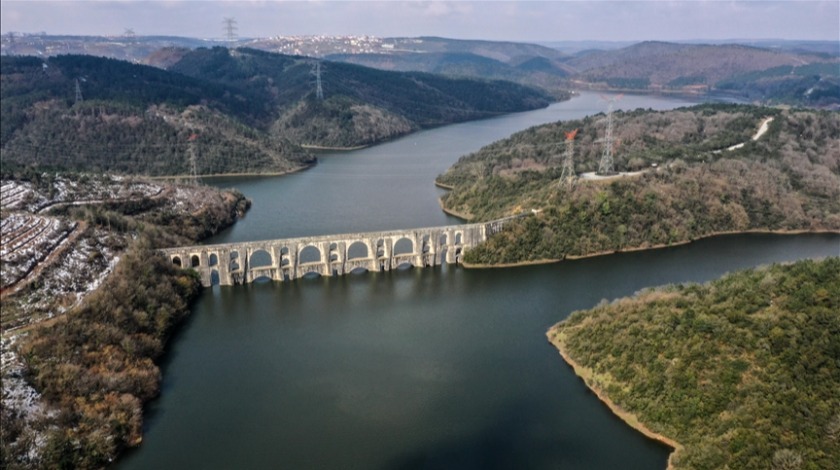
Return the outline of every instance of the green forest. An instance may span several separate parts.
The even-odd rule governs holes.
[[[3,164],[17,163],[48,169],[161,176],[190,174],[194,169],[197,174],[247,173],[281,173],[298,170],[314,163],[314,157],[281,136],[273,136],[252,126],[266,119],[266,113],[251,109],[252,96],[237,89],[153,68],[116,60],[85,56],[60,56],[44,61],[37,58],[3,56],[0,60],[0,93],[3,119],[0,140]],[[77,83],[82,99],[76,102]]]
[[[554,99],[543,91],[510,82],[447,77],[419,72],[390,72],[346,63],[323,61],[311,58],[283,55],[245,48],[232,50],[217,47],[210,49],[198,49],[187,53],[169,70],[193,77],[244,90],[269,108],[273,119],[271,127],[274,134],[286,136],[298,144],[340,147],[367,145],[398,136],[415,130],[506,113],[546,107]],[[320,62],[324,100],[316,100],[314,68]]]
[[[574,313],[549,331],[549,338],[585,370],[588,385],[602,391],[622,409],[635,415],[647,428],[677,441],[684,447],[671,459],[675,469],[833,469],[840,461],[840,293],[840,257],[818,261],[809,260],[734,273],[705,285],[673,285],[641,292],[635,296]]]
[[[615,113],[614,118],[618,144],[615,150],[616,170],[639,172],[632,176],[603,180],[577,179],[572,185],[560,180],[565,133],[579,128],[575,143],[575,171],[579,174],[596,170],[603,146],[598,141],[604,132],[606,118],[602,115],[530,128],[464,157],[436,181],[452,190],[441,199],[445,208],[475,221],[487,220],[530,211],[536,215],[508,224],[503,232],[464,255],[468,263],[493,264],[559,259],[616,251],[672,245],[723,232],[840,230],[840,113],[729,105],[703,105],[666,112],[643,110]],[[767,133],[756,141],[750,140],[764,119],[773,118]],[[741,148],[726,151],[727,147],[746,141]]]
[[[312,71],[316,60],[247,49],[218,48],[188,51],[167,70],[111,59],[80,55],[67,55],[48,58],[4,56],[0,59],[0,106],[3,117],[0,132],[3,164],[17,163],[49,169],[163,176],[167,175],[249,173],[288,173],[314,164],[316,159],[300,145],[347,147],[373,144],[423,128],[547,106],[553,99],[542,91],[509,82],[446,78],[429,74],[386,72],[349,64],[324,62],[324,100],[316,99]]]

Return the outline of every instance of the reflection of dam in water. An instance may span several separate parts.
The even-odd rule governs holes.
[[[195,269],[199,273],[203,286],[245,284],[264,277],[277,281],[292,280],[313,272],[322,276],[343,275],[359,268],[373,272],[387,271],[405,264],[421,267],[460,263],[463,252],[486,240],[488,236],[498,232],[510,218],[483,223],[389,231],[308,237],[173,248],[162,250],[178,266]]]

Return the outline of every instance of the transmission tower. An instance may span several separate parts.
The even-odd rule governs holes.
[[[193,183],[198,183],[197,164],[197,160],[196,156],[194,143],[198,138],[198,134],[193,133],[188,139],[188,148],[191,177]]]
[[[75,104],[77,104],[83,101],[83,100],[79,78],[75,78]]]
[[[573,185],[576,177],[575,173],[573,156],[574,152],[574,141],[575,137],[578,132],[578,128],[565,134],[566,139],[565,144],[566,147],[562,164],[560,180],[564,184]]]
[[[610,175],[615,173],[613,155],[613,129],[612,116],[614,103],[622,98],[623,95],[619,95],[611,98],[601,97],[608,102],[607,119],[607,126],[605,136],[603,140],[604,148],[597,173],[600,175]]]
[[[236,27],[237,22],[235,18],[229,17],[224,17],[223,22],[225,32],[225,36],[228,42],[233,42],[237,36],[236,32],[238,28]]]
[[[319,60],[315,65],[314,69],[312,73],[316,76],[316,97],[319,101],[323,101],[324,97],[323,92],[321,74],[321,63]]]

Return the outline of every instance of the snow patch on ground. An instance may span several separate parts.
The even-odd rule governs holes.
[[[24,364],[13,348],[19,336],[11,336],[0,340],[0,351],[2,351],[2,365],[0,369],[3,381],[2,396],[2,407],[22,412],[24,416],[33,416],[37,413],[43,413],[45,408],[41,401],[41,395],[30,385],[24,380]]]
[[[100,286],[106,277],[111,273],[120,259],[107,242],[109,235],[105,230],[95,229],[79,239],[74,247],[66,252],[40,275],[38,288],[19,293],[12,298],[3,301],[6,306],[16,310],[17,318],[12,322],[4,321],[4,325],[9,328],[16,328],[52,318],[65,312],[80,304],[83,298]]]
[[[0,406],[5,414],[20,417],[25,427],[23,433],[28,435],[30,439],[25,439],[29,444],[25,457],[34,469],[36,467],[47,441],[46,430],[35,424],[55,417],[57,413],[53,410],[48,408],[39,392],[32,387],[24,378],[25,366],[15,349],[15,344],[22,335],[0,338],[0,355],[3,359],[0,363],[0,378],[2,382],[2,396],[0,396]]]
[[[76,223],[69,223],[56,218],[40,216],[24,213],[13,213],[4,217],[0,217],[0,263],[0,287],[5,288],[19,281],[31,271],[38,263],[42,261],[61,244],[72,230],[76,227]]]
[[[19,181],[5,180],[0,182],[0,205],[7,210],[16,210],[36,213],[60,204],[69,204],[78,205],[104,201],[127,200],[158,196],[163,190],[165,185],[156,183],[108,175],[82,175],[74,179],[64,176],[54,176],[43,174],[39,185],[28,181]]]

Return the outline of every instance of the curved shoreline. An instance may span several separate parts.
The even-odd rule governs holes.
[[[455,217],[465,222],[471,222],[471,217],[467,217],[467,216],[451,209],[446,208],[442,198],[439,198],[438,201],[442,211],[448,215]]]
[[[268,177],[283,176],[296,173],[307,170],[315,166],[318,162],[314,162],[292,170],[277,172],[252,172],[230,173],[220,173],[196,175],[197,178],[213,178],[236,177],[248,177],[263,176]],[[154,176],[140,176],[152,180],[164,180],[187,179],[192,179],[192,175],[176,175]]]
[[[366,145],[362,145],[346,147],[334,146],[324,146],[312,144],[301,144],[300,147],[309,150],[337,151],[349,151],[358,150],[366,148],[370,146],[370,144]],[[371,145],[376,145],[375,143]]]
[[[607,394],[595,385],[591,379],[593,373],[591,369],[581,365],[571,358],[562,341],[559,334],[553,334],[559,324],[550,328],[546,334],[549,342],[554,345],[565,362],[572,368],[574,372],[597,398],[609,408],[611,412],[629,426],[649,438],[672,448],[673,450],[669,455],[667,469],[674,470],[673,460],[684,447],[680,443],[668,437],[653,431],[640,421],[636,415],[623,409],[609,398]]]
[[[476,264],[465,262],[460,263],[464,268],[473,269],[487,269],[508,268],[512,268],[524,266],[551,264],[561,261],[560,259],[544,259],[542,260],[537,260],[508,263],[502,263],[490,265]]]
[[[532,260],[508,263],[488,264],[482,264],[462,263],[465,268],[476,269],[490,269],[514,267],[532,265],[558,263],[565,260],[578,260],[624,253],[629,253],[663,249],[688,245],[694,242],[721,236],[755,234],[786,235],[819,234],[831,234],[840,235],[840,230],[836,229],[818,229],[810,230],[806,229],[796,230],[775,230],[751,229],[740,231],[723,231],[715,232],[692,239],[668,244],[661,244],[643,247],[637,247],[614,250],[607,250],[580,255],[566,255],[561,259],[554,259]]]

